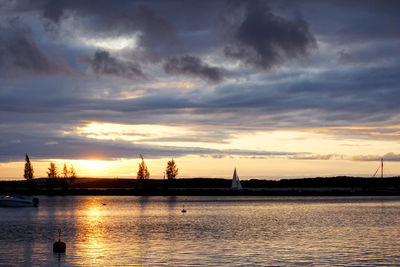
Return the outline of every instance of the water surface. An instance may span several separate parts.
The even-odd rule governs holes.
[[[321,266],[400,266],[400,198],[396,197],[144,197],[122,196],[67,196],[63,197],[40,197],[40,208],[0,208],[0,265],[81,266],[158,266],[162,265],[177,266],[205,265],[216,266],[263,266],[267,265],[284,266],[298,265]],[[67,243],[67,252],[63,254],[54,254],[51,249],[59,228],[63,231],[62,240]],[[188,213],[180,213],[183,206]]]

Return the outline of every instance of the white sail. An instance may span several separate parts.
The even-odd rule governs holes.
[[[235,168],[232,180],[231,189],[237,190],[241,190],[243,189],[238,176],[236,170],[236,168]]]

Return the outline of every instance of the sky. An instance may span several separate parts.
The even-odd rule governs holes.
[[[73,166],[80,177],[136,177],[140,155],[144,156],[152,178],[162,178],[168,160],[174,158],[179,169],[179,177],[231,177],[235,166],[241,179],[263,179],[347,175],[372,176],[379,166],[380,157],[385,159],[385,176],[400,175],[400,5],[397,0],[267,1],[182,1],[34,0],[0,0],[0,179],[22,179],[25,154],[30,156],[36,177],[45,177],[50,162],[55,162],[60,170],[64,163]]]

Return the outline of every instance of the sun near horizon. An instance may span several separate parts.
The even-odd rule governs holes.
[[[211,154],[192,155],[164,157],[144,157],[152,178],[159,179],[164,178],[164,173],[168,160],[174,158],[180,171],[178,177],[185,178],[201,177],[210,178],[230,178],[234,167],[237,167],[241,179],[272,179],[326,176],[372,176],[379,165],[381,157],[385,159],[385,176],[395,176],[400,174],[400,166],[397,162],[396,154],[387,152],[400,147],[398,143],[391,141],[380,140],[372,142],[368,140],[358,139],[340,140],[328,132],[331,129],[322,128],[303,131],[294,130],[288,131],[255,132],[238,135],[234,135],[225,143],[196,142],[192,144],[183,137],[181,142],[178,137],[173,141],[173,145],[182,147],[201,146],[205,150],[211,151]],[[54,162],[61,173],[64,163],[69,168],[73,166],[79,177],[116,178],[136,178],[140,157],[113,159],[92,153],[89,157],[80,159],[42,159],[36,160],[34,153],[30,155],[35,171],[35,177],[47,177],[46,172],[50,162]],[[171,142],[164,139],[174,135],[183,136],[191,131],[184,127],[159,125],[146,126],[90,123],[84,129],[92,129],[84,133],[85,138],[107,140],[111,142],[118,140],[129,142],[134,138],[137,144],[156,144],[162,146],[172,146]],[[1,179],[22,179],[24,160],[6,163],[1,163]],[[144,134],[133,138],[135,130]],[[264,153],[267,146],[272,152]],[[82,127],[76,130],[82,133]],[[369,151],[374,151],[375,155],[370,154]],[[151,138],[158,138],[154,142]]]

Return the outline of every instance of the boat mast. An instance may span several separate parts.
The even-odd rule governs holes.
[[[381,178],[383,178],[383,158],[381,158]]]

